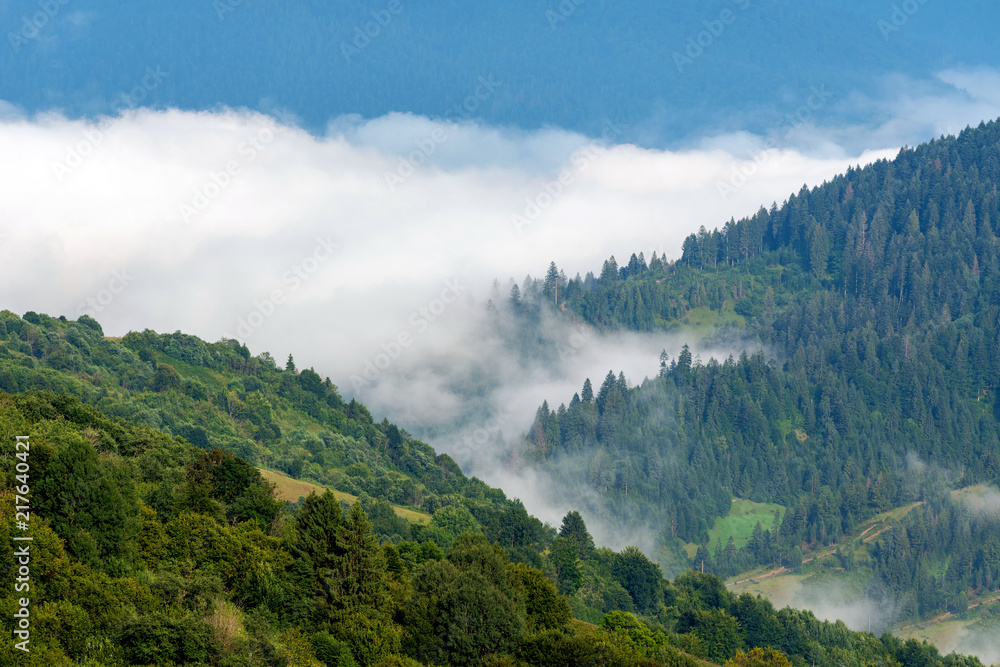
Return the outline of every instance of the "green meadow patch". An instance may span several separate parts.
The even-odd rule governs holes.
[[[777,509],[784,516],[785,507],[781,505],[772,503],[757,503],[752,501],[734,498],[728,515],[717,519],[709,532],[709,548],[713,556],[719,541],[725,547],[730,537],[734,539],[736,548],[741,548],[748,543],[758,522],[764,530],[774,530],[774,514]],[[692,556],[697,549],[697,545],[689,545],[688,550]]]

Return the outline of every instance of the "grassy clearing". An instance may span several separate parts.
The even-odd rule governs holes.
[[[908,505],[900,507],[878,515],[875,518],[875,522],[884,523],[888,521],[895,522],[899,521],[912,510],[922,503],[913,503]]]
[[[767,598],[778,608],[788,606],[813,610],[819,617],[821,609],[831,613],[844,613],[843,619],[848,623],[852,607],[851,603],[862,597],[870,571],[862,566],[851,572],[842,571],[836,558],[818,558],[793,571],[775,566],[760,568],[737,575],[727,582],[727,588],[737,595],[747,592]],[[959,617],[947,614],[938,619],[891,630],[893,634],[904,639],[914,638],[934,644],[944,654],[955,651],[977,655],[988,665],[992,661],[999,667],[1000,653],[996,639],[1000,631],[1000,621],[986,621],[991,616],[984,610],[989,608],[995,615],[1000,609],[1000,597],[987,596],[982,600],[971,600],[970,610]],[[854,550],[860,566],[869,559],[867,551],[870,544],[910,512],[918,508],[922,503],[911,503],[880,514],[857,526],[853,534],[842,538],[838,544],[843,550]],[[956,497],[975,497],[984,493],[988,487],[974,486],[951,492]],[[803,554],[808,558],[822,557],[834,551],[838,545],[834,544]],[[940,576],[946,563],[940,563],[935,575]]]
[[[868,560],[867,543],[876,538],[920,504],[912,503],[880,514],[858,526],[853,535],[844,537],[837,543],[804,553],[805,561],[811,563],[795,571],[786,570],[776,571],[776,566],[760,568],[740,574],[730,580],[728,587],[735,593],[749,592],[767,597],[778,606],[786,604],[803,606],[803,580],[808,579],[814,584],[819,578],[830,577],[841,586],[854,582],[855,576],[830,569],[839,565],[838,560],[829,558],[839,545],[842,549],[854,551],[859,563]],[[714,550],[716,531],[720,531],[724,545],[730,534],[734,534],[737,546],[745,545],[758,519],[764,528],[770,528],[773,521],[773,510],[782,506],[739,501],[734,501],[730,515],[718,521],[710,532],[711,540],[710,545]]]
[[[312,492],[321,493],[327,488],[320,485],[292,478],[280,472],[258,468],[258,470],[265,479],[274,483],[276,487],[276,494],[283,500],[294,502]],[[429,514],[406,508],[393,505],[394,513],[410,522],[425,525],[429,523],[432,518]],[[357,496],[333,489],[329,489],[337,499],[352,504],[357,501]]]
[[[915,638],[921,641],[925,640],[942,648],[946,641],[956,634],[963,635],[969,626],[974,623],[977,619],[962,619],[953,617],[948,619],[919,624],[897,630],[896,634],[904,639]]]
[[[892,633],[904,639],[912,638],[933,643],[943,655],[955,651],[975,655],[985,663],[1000,666],[1000,643],[996,639],[1000,631],[1000,603],[992,594],[981,600],[982,607],[977,604],[967,612],[957,617],[949,614],[944,617],[897,629]]]
[[[728,325],[742,326],[745,322],[745,318],[732,310],[732,301],[726,301],[721,311],[714,311],[704,306],[688,310],[682,318],[682,322],[685,327],[691,329],[699,338],[715,333],[715,329]]]
[[[838,566],[837,560],[828,560],[838,547],[855,553],[859,563],[868,560],[867,544],[874,540],[921,503],[912,503],[880,514],[858,526],[853,535],[845,536],[835,544],[821,547],[815,551],[806,551],[804,563],[812,562],[808,569]],[[781,506],[740,501],[735,501],[730,515],[717,522],[710,532],[712,541],[710,545],[714,551],[716,531],[729,530],[731,534],[737,530],[748,538],[759,518],[763,528],[770,528],[773,521],[773,509]],[[762,582],[761,576],[777,568],[773,566],[760,568],[742,573],[731,579],[730,589],[741,592],[749,590],[745,584],[735,584],[731,582],[757,579]],[[782,588],[784,580],[800,576],[804,570],[794,573],[786,570],[767,577],[772,581],[762,588],[754,588],[751,592],[764,594],[764,588]],[[733,535],[738,547],[744,545],[748,539],[741,541],[739,535]],[[723,545],[729,536],[723,533]],[[693,556],[696,546],[690,552]]]
[[[425,525],[429,524],[432,518],[430,514],[407,508],[393,505],[393,508],[396,514],[410,522]]]
[[[728,584],[729,590],[738,595],[747,592],[754,596],[759,595],[771,601],[776,608],[790,607],[811,610],[821,618],[839,617],[850,625],[853,616],[854,627],[860,627],[856,603],[863,595],[868,581],[863,571],[847,572],[823,568],[803,567],[793,573],[786,570],[779,575],[771,576],[761,575],[755,578]]]
[[[730,537],[734,539],[736,547],[741,549],[749,540],[758,521],[764,529],[773,530],[774,514],[776,510],[784,514],[785,508],[781,505],[770,503],[757,503],[747,500],[736,499],[732,503],[729,514],[725,517],[716,520],[713,526],[709,531],[709,548],[714,553],[717,544],[720,540],[724,549]]]
[[[262,476],[276,485],[276,494],[283,500],[294,502],[312,492],[321,493],[327,488],[320,485],[292,478],[280,472],[257,468]],[[329,489],[339,500],[343,500],[351,504],[357,501],[357,496],[333,489]]]
[[[743,547],[749,540],[758,521],[764,529],[773,530],[774,510],[780,510],[783,517],[785,509],[783,505],[768,503],[757,503],[749,500],[733,499],[729,514],[715,520],[713,526],[709,531],[709,551],[714,555],[716,548],[719,539],[724,549],[731,535],[737,548]],[[698,544],[688,543],[683,546],[689,558],[694,557],[697,551]]]
[[[956,499],[969,498],[978,498],[990,491],[992,487],[986,484],[978,484],[980,485],[971,486],[951,491],[951,495]]]

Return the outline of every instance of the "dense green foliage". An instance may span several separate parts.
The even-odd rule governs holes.
[[[0,654],[1,664],[81,664],[316,665],[316,655],[333,664],[373,665],[402,650],[403,642],[428,642],[421,629],[448,620],[448,613],[467,614],[467,604],[483,595],[483,578],[489,576],[515,615],[486,618],[475,647],[445,645],[449,663],[466,664],[459,656],[515,651],[522,636],[567,625],[570,609],[539,570],[511,563],[480,534],[463,533],[445,556],[432,542],[380,543],[359,503],[346,509],[329,493],[309,496],[292,516],[273,496],[273,488],[247,462],[220,450],[205,451],[149,427],[112,419],[68,395],[28,393],[16,397],[0,393],[0,428],[4,460],[16,462],[14,434],[30,436],[27,478],[16,478],[13,463],[2,470],[4,613],[11,620],[15,608],[13,534],[25,535],[13,522],[14,488],[27,482],[32,488],[30,591],[32,628],[31,654],[21,656],[5,641]],[[431,596],[433,613],[420,608],[421,593]],[[505,641],[491,643],[486,634],[500,632]],[[499,614],[487,593],[486,613]],[[521,634],[509,631],[520,623]]]
[[[767,351],[702,362],[686,346],[676,359],[662,358],[659,376],[633,388],[610,372],[595,395],[588,388],[555,411],[543,404],[526,443],[530,454],[569,486],[585,484],[602,498],[599,513],[614,520],[657,526],[664,543],[701,542],[698,563],[715,547],[717,572],[728,575],[756,565],[794,561],[798,549],[832,543],[875,514],[909,502],[927,501],[930,524],[944,511],[951,524],[938,540],[910,548],[906,577],[889,573],[893,550],[886,536],[872,546],[873,575],[901,598],[901,619],[935,612],[961,597],[1000,589],[993,551],[998,529],[994,519],[947,506],[946,489],[986,482],[1000,484],[1000,267],[1000,123],[992,123],[912,149],[791,197],[786,203],[711,232],[703,229],[686,240],[682,259],[673,263],[634,255],[624,267],[608,259],[600,275],[564,281],[553,264],[546,279],[520,287],[518,303],[505,306],[530,330],[532,313],[549,307],[550,298],[524,299],[523,294],[555,295],[557,288],[568,315],[601,327],[648,330],[740,318],[745,327],[720,327],[709,344],[738,346],[755,339]],[[761,531],[743,553],[705,542],[714,518],[725,515],[733,496],[788,505],[778,532]],[[943,576],[933,574],[956,539],[965,541],[968,558],[951,559]],[[935,596],[920,592],[938,586]]]
[[[431,512],[449,503],[444,497],[456,495],[509,505],[503,493],[475,479],[467,479],[455,463],[384,419],[377,424],[366,407],[356,401],[343,402],[336,386],[310,369],[297,370],[291,358],[281,370],[267,352],[253,358],[245,347],[230,339],[211,344],[181,332],[160,335],[150,331],[130,333],[120,341],[104,337],[100,325],[87,315],[74,322],[29,312],[23,319],[7,311],[0,312],[0,390],[15,393],[35,388],[70,393],[109,415],[150,426],[181,437],[203,449],[220,448],[258,466],[280,470],[296,478],[313,481],[355,495],[362,494]]]
[[[570,564],[585,571],[583,588],[616,585],[623,591],[617,599],[640,612],[647,621],[612,606],[597,628],[571,620],[571,605],[542,570],[509,561],[505,550],[479,532],[460,532],[445,556],[432,542],[380,542],[359,503],[347,509],[329,493],[308,496],[293,514],[273,499],[271,487],[250,464],[220,450],[204,451],[149,427],[112,419],[66,395],[29,393],[18,396],[0,394],[0,448],[6,461],[17,460],[13,435],[28,435],[33,511],[28,534],[14,525],[14,488],[21,483],[11,465],[2,470],[4,588],[0,606],[11,619],[18,596],[31,595],[31,653],[19,654],[8,641],[0,649],[3,665],[390,665],[395,664],[660,665],[696,667],[688,652],[721,662],[748,647],[771,646],[787,653],[794,664],[841,664],[844,658],[893,666],[898,649],[892,638],[874,639],[790,610],[775,613],[768,603],[746,595],[736,600],[713,575],[688,574],[671,584],[636,548],[618,554],[595,548],[579,514],[567,515],[559,539],[569,546]],[[12,591],[14,534],[31,535],[31,588],[16,594]],[[976,661],[952,657],[944,664],[930,647],[918,647],[922,664],[979,665]]]
[[[271,487],[250,464],[218,449],[207,452],[152,428],[109,418],[67,394],[28,393],[16,396],[0,393],[0,449],[6,462],[17,461],[14,435],[28,436],[32,512],[27,532],[14,522],[15,488],[24,482],[11,464],[0,471],[5,521],[0,524],[3,580],[0,609],[11,620],[19,597],[30,597],[30,653],[18,652],[9,641],[0,646],[0,664],[43,666],[198,665],[238,666],[401,665],[629,665],[697,667],[692,654],[720,662],[756,646],[774,647],[798,666],[854,664],[981,667],[977,660],[950,656],[943,660],[931,646],[902,644],[888,636],[876,639],[792,610],[777,612],[765,601],[745,595],[736,599],[715,576],[690,573],[671,583],[634,547],[617,554],[595,547],[579,514],[566,515],[559,540],[569,547],[569,564],[584,572],[578,594],[569,600],[558,592],[566,574],[550,577],[555,552],[540,554],[544,570],[511,561],[503,547],[483,536],[484,527],[458,534],[446,555],[432,542],[380,542],[360,504],[345,508],[331,493],[312,494],[292,512],[273,499]],[[30,535],[30,589],[14,593],[14,535]],[[608,598],[606,615],[585,605],[600,590],[619,589]],[[571,607],[595,613],[600,627],[572,620]]]

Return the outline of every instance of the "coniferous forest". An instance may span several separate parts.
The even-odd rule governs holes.
[[[959,489],[1000,483],[1000,255],[996,237],[1000,232],[1000,125],[994,122],[899,153],[896,159],[853,170],[748,218],[688,236],[679,262],[632,255],[627,265],[608,259],[599,275],[565,281],[553,264],[545,279],[518,290],[539,295],[531,307],[544,309],[557,289],[570,316],[596,327],[644,331],[679,328],[696,320],[723,322],[708,339],[708,347],[756,341],[759,352],[702,360],[686,344],[675,359],[664,353],[651,378],[635,386],[612,371],[598,385],[590,382],[557,409],[542,405],[524,445],[535,465],[551,469],[569,484],[586,484],[600,495],[603,515],[635,524],[646,523],[676,555],[680,542],[700,545],[689,563],[726,577],[760,566],[797,566],[804,552],[833,544],[876,515],[901,506],[914,507],[892,528],[864,547],[863,564],[870,572],[870,593],[896,602],[894,621],[923,619],[966,606],[969,598],[1000,591],[1000,527],[995,510],[963,502]],[[708,542],[714,519],[727,515],[732,497],[781,504],[786,510],[756,531],[746,546]],[[518,307],[505,309],[530,329],[523,297]],[[837,553],[846,569],[859,566],[854,554]]]

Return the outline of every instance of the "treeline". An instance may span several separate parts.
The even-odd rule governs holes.
[[[981,667],[977,660],[953,655],[942,658],[932,646],[848,631],[842,624],[819,622],[809,612],[775,611],[768,602],[745,595],[735,599],[715,576],[690,572],[671,583],[634,547],[617,554],[595,547],[579,514],[568,514],[557,537],[549,539],[541,568],[512,562],[491,527],[477,524],[463,509],[439,508],[433,522],[452,539],[447,552],[431,541],[382,541],[360,503],[347,508],[330,493],[313,494],[294,507],[275,502],[271,485],[249,463],[221,450],[204,451],[150,427],[111,419],[67,394],[28,393],[16,396],[0,394],[0,451],[6,461],[16,460],[13,434],[28,436],[28,474],[7,465],[0,473],[5,520],[0,525],[0,571],[4,581],[0,607],[11,620],[18,598],[30,594],[30,653],[19,653],[9,641],[0,646],[0,663],[45,667],[145,665],[248,666],[551,665],[622,665],[697,667],[695,656],[737,665],[762,654],[770,665],[790,664]],[[14,593],[13,534],[31,536],[30,591]],[[32,512],[27,533],[14,522],[16,474],[27,474]],[[598,626],[571,619],[573,608],[597,614]],[[604,613],[585,606],[603,587]],[[750,650],[769,646],[767,654]]]
[[[246,347],[231,339],[209,344],[192,335],[133,331],[120,340],[105,338],[99,323],[85,314],[76,321],[29,312],[23,318],[4,310],[0,314],[0,391],[46,390],[71,393],[109,415],[147,425],[181,437],[202,449],[220,448],[253,463],[357,495],[362,493],[432,513],[444,504],[443,497],[455,494],[503,504],[509,502],[501,491],[467,477],[449,456],[435,454],[431,447],[384,419],[377,423],[367,408],[355,400],[344,402],[336,386],[311,369],[297,369],[291,355],[280,368],[268,352],[252,357]]]
[[[788,304],[784,295],[809,286],[812,281],[809,276],[779,267],[771,267],[753,274],[727,266],[719,266],[710,276],[683,264],[668,262],[653,253],[648,265],[642,252],[631,256],[628,263],[620,266],[613,256],[605,261],[598,276],[592,272],[570,279],[552,262],[543,279],[526,276],[519,285],[511,279],[506,285],[507,295],[502,294],[500,283],[495,283],[491,307],[515,319],[522,338],[531,338],[531,326],[541,321],[544,311],[566,312],[579,321],[606,329],[624,329],[642,331],[679,328],[696,308],[719,312],[724,310],[745,318],[761,314],[766,300],[772,309]]]

